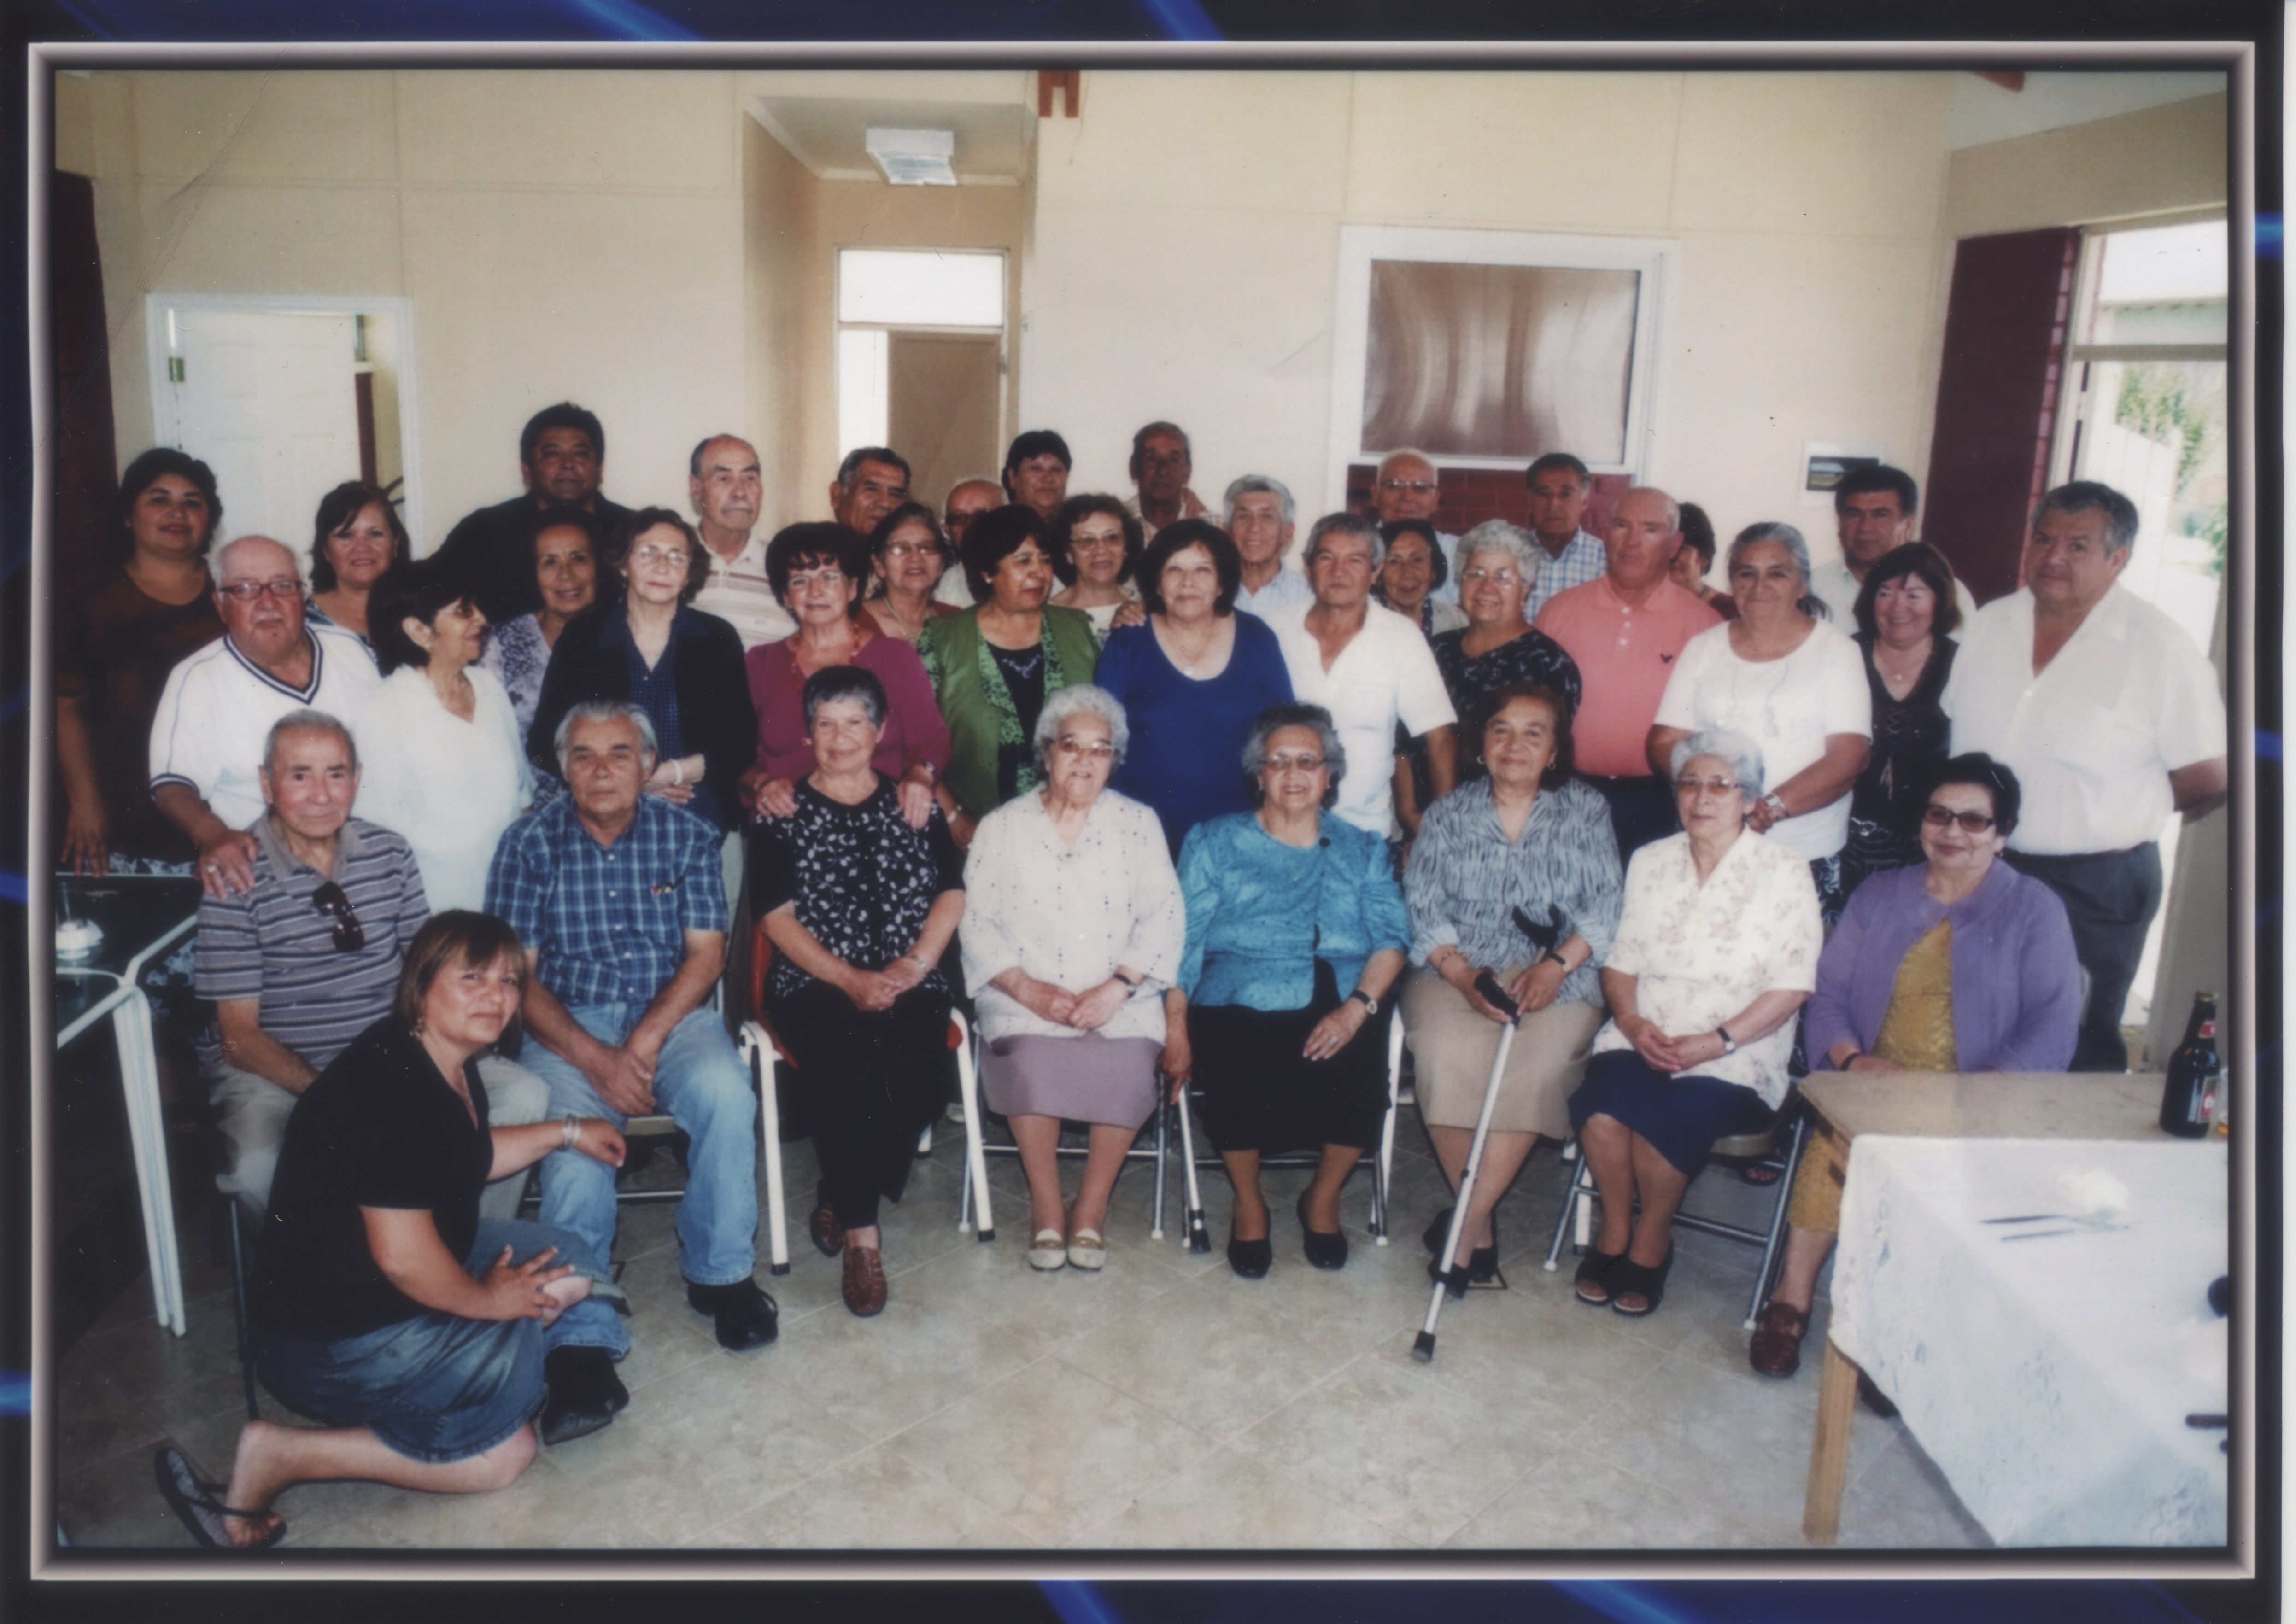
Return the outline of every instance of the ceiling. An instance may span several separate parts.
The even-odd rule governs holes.
[[[750,114],[816,177],[832,180],[882,180],[882,174],[865,149],[865,131],[872,127],[946,129],[955,133],[953,164],[961,185],[1013,185],[1020,184],[1029,164],[1035,110],[1013,103],[855,97],[759,94],[750,100]]]

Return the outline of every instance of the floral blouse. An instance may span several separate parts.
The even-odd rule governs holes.
[[[510,697],[523,740],[530,730],[552,649],[540,631],[538,613],[529,613],[490,629],[479,663],[496,677]]]

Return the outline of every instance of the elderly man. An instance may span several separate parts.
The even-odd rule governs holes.
[[[906,459],[888,447],[858,447],[848,453],[828,493],[833,519],[866,538],[887,514],[909,500],[910,465]]]
[[[1547,601],[1563,592],[1593,581],[1607,572],[1608,560],[1604,545],[1580,527],[1592,491],[1592,478],[1583,461],[1567,453],[1545,454],[1531,463],[1527,472],[1531,525],[1544,556],[1538,576],[1526,599],[1524,613],[1534,621]]]
[[[1982,610],[1966,627],[1941,703],[1950,721],[1953,752],[1985,751],[2014,770],[2023,788],[2023,813],[2005,853],[2012,865],[2048,884],[2065,904],[2089,988],[2072,1069],[2121,1071],[2128,1058],[2118,1028],[2163,884],[2156,836],[2172,811],[2196,819],[2223,803],[2227,788],[2226,719],[2213,667],[2185,634],[2161,612],[2116,585],[2129,558],[2140,521],[2133,503],[2107,486],[2081,480],[2050,490],[2037,507],[2022,560],[2023,588]]]
[[[558,726],[554,744],[568,792],[505,831],[488,876],[488,909],[515,927],[530,956],[523,1013],[530,1045],[526,1062],[550,1085],[552,1113],[608,1117],[619,1128],[632,1116],[664,1111],[688,1135],[690,1180],[677,1215],[682,1268],[690,1306],[713,1316],[719,1344],[736,1350],[768,1344],[777,1333],[776,1306],[751,1280],[757,1218],[755,1105],[747,1072],[707,997],[724,964],[727,915],[715,825],[641,789],[656,764],[656,737],[644,709],[627,701],[593,701],[574,707]],[[544,1160],[541,1221],[578,1233],[601,1258],[610,1256],[617,1221],[613,1170],[576,1150]],[[612,1401],[611,1371],[591,1371],[598,1394]]]
[[[271,727],[285,714],[315,707],[353,723],[381,683],[373,660],[355,637],[334,628],[306,626],[302,589],[292,554],[275,539],[250,535],[227,544],[216,556],[215,603],[226,635],[184,658],[169,675],[154,714],[149,761],[153,805],[193,841],[204,890],[211,896],[252,885],[257,841],[246,831],[266,810],[259,777]]]
[[[1676,659],[1691,638],[1722,619],[1714,609],[1669,578],[1669,565],[1683,542],[1678,506],[1663,490],[1637,487],[1621,495],[1607,522],[1603,576],[1549,597],[1536,618],[1536,627],[1565,648],[1580,672],[1583,693],[1572,728],[1577,770],[1608,802],[1622,862],[1639,848],[1671,833],[1677,824],[1671,785],[1664,775],[1655,775],[1645,745]]]
[[[1033,508],[1048,526],[1055,525],[1065,500],[1072,460],[1068,445],[1059,432],[1038,429],[1017,435],[1008,448],[1003,470],[1003,487],[1010,502]],[[952,528],[952,541],[957,539]]]
[[[1232,482],[1224,495],[1226,525],[1242,560],[1241,582],[1234,607],[1271,619],[1304,610],[1315,596],[1304,573],[1288,568],[1286,561],[1295,530],[1295,504],[1289,488],[1268,475],[1247,474]]]
[[[608,537],[628,513],[600,492],[607,441],[596,415],[572,403],[563,401],[534,414],[521,434],[519,458],[524,494],[474,512],[457,523],[437,551],[470,591],[490,624],[502,626],[542,606],[532,545],[541,514],[554,505],[572,506],[592,513],[599,537]]]
[[[689,496],[709,568],[709,578],[693,601],[695,608],[726,619],[735,628],[745,650],[791,636],[797,624],[772,591],[765,566],[765,542],[753,534],[762,503],[761,465],[754,447],[733,435],[718,435],[703,440],[693,449],[689,461]]]
[[[1439,475],[1430,458],[1417,449],[1405,448],[1390,452],[1377,466],[1373,494],[1375,512],[1382,526],[1403,520],[1418,520],[1433,525],[1440,501]],[[1459,536],[1438,529],[1436,535],[1446,565],[1445,583],[1431,595],[1439,601],[1454,603],[1460,602],[1456,551]]]
[[[1876,465],[1851,471],[1835,488],[1833,496],[1841,559],[1813,567],[1810,590],[1827,604],[1833,623],[1849,635],[1856,636],[1855,604],[1867,574],[1885,554],[1911,540],[1919,503],[1917,484],[1908,473],[1889,465]],[[1977,605],[1966,585],[1956,579],[1956,591],[1964,622],[1977,614]]]
[[[1151,540],[1160,529],[1179,520],[1203,516],[1208,510],[1187,485],[1193,472],[1192,448],[1186,434],[1175,424],[1160,421],[1146,424],[1135,434],[1128,470],[1136,486],[1136,496],[1127,500],[1126,508],[1141,520],[1144,530]]]
[[[977,475],[956,482],[948,492],[944,504],[943,524],[952,552],[960,557],[964,535],[976,517],[1006,503],[1006,492],[996,480]],[[972,607],[973,601],[961,565],[945,569],[934,592],[934,600],[961,609]],[[1057,466],[1062,489],[1065,490],[1066,465],[1061,463]]]
[[[1334,811],[1348,823],[1384,838],[1396,832],[1391,792],[1398,727],[1426,747],[1434,796],[1448,792],[1456,783],[1455,711],[1429,646],[1414,623],[1370,601],[1370,590],[1384,549],[1372,521],[1351,513],[1333,513],[1315,521],[1307,545],[1306,564],[1314,598],[1305,608],[1287,611],[1269,621],[1277,632],[1296,698],[1327,709],[1349,757]]]
[[[297,709],[280,718],[268,730],[258,771],[265,811],[245,831],[253,851],[250,882],[243,890],[208,895],[201,903],[193,964],[197,994],[216,1005],[216,1021],[199,1038],[198,1054],[226,1155],[217,1185],[236,1197],[250,1222],[263,1218],[287,1123],[295,1100],[356,1037],[391,1011],[405,948],[430,914],[414,855],[399,834],[351,816],[361,771],[351,734],[339,719],[316,709]],[[549,1095],[538,1078],[491,1054],[480,1062],[493,1122],[505,1126],[542,1120]],[[487,1217],[514,1217],[523,1176],[500,1180],[481,1200]]]

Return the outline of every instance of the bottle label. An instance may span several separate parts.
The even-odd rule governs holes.
[[[2216,1036],[2216,1022],[2213,1019],[2203,1021],[2199,1037],[2203,1041],[2212,1041]]]

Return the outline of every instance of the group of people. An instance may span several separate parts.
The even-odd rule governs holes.
[[[880,1220],[949,1090],[951,1006],[973,1013],[987,1107],[1009,1121],[1030,1187],[1029,1267],[1096,1271],[1123,1156],[1160,1103],[1192,1089],[1235,1190],[1228,1262],[1247,1279],[1274,1266],[1263,1159],[1306,1149],[1316,1164],[1295,1211],[1312,1266],[1346,1265],[1341,1191],[1389,1110],[1388,1024],[1400,1008],[1430,1141],[1456,1189],[1505,1026],[1517,1029],[1457,1252],[1429,1267],[1456,1292],[1496,1272],[1496,1205],[1539,1139],[1577,1137],[1603,1199],[1575,1295],[1629,1316],[1660,1305],[1676,1203],[1718,1138],[1773,1121],[1801,1070],[2120,1068],[2118,1018],[2161,887],[2155,834],[2224,796],[2225,721],[2212,669],[2181,632],[2113,583],[2136,539],[2135,509],[2101,485],[2053,489],[2034,514],[2017,592],[1980,611],[1915,523],[1914,481],[1887,467],[1853,473],[1835,494],[1843,562],[1818,571],[1793,526],[1750,524],[1720,554],[1727,595],[1705,584],[1712,526],[1653,487],[1620,491],[1589,532],[1590,471],[1564,453],[1530,465],[1527,529],[1498,519],[1446,533],[1437,467],[1414,450],[1382,460],[1369,506],[1314,520],[1294,567],[1292,492],[1258,473],[1201,502],[1185,433],[1156,422],[1135,437],[1132,498],[1069,493],[1066,442],[1036,430],[934,511],[887,447],[847,456],[820,520],[758,538],[761,470],[747,441],[714,435],[692,454],[686,516],[607,501],[596,417],[562,405],[536,414],[520,443],[525,494],[473,514],[420,560],[384,491],[348,484],[323,503],[306,570],[280,542],[244,536],[209,554],[223,508],[206,466],[172,449],[145,453],[122,480],[118,564],[62,620],[58,734],[66,869],[197,873],[205,890],[191,981],[216,1012],[198,1047],[235,1195],[258,1229],[253,1309],[266,1381],[325,1431],[250,1424],[226,1485],[163,1459],[170,1498],[204,1539],[240,1546],[277,1538],[276,1493],[317,1475],[485,1489],[618,1414],[627,1335],[607,1272],[626,1121],[665,1111],[691,1141],[676,1230],[689,1300],[733,1349],[773,1341],[776,1307],[753,1282],[757,1117],[727,1013],[765,1020],[822,1171],[808,1233],[865,1317],[890,1298]],[[1751,1350],[1757,1369],[1791,1374],[1838,1202],[1841,1159],[1821,1143],[1796,1182],[1785,1274]],[[1057,1156],[1064,1122],[1089,1130],[1080,1182],[1064,1192]],[[539,1162],[540,1227],[512,1218]]]

